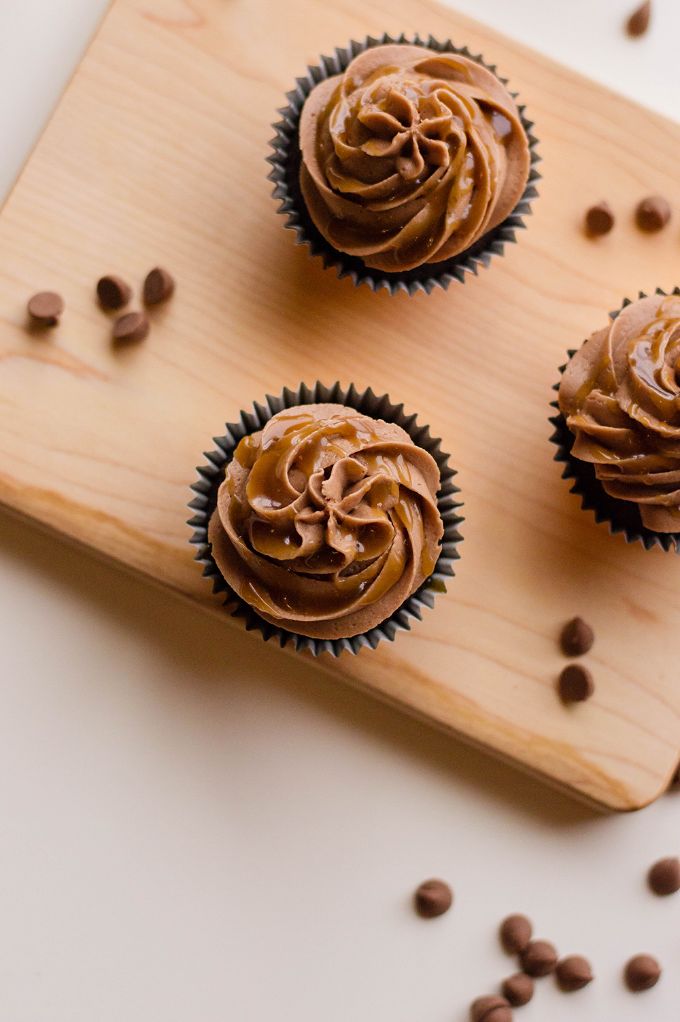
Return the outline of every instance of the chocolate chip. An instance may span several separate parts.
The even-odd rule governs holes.
[[[558,686],[561,699],[566,703],[579,702],[588,699],[594,692],[594,683],[591,673],[586,668],[579,664],[570,664],[565,667],[559,675]]]
[[[107,275],[99,279],[96,286],[97,295],[100,303],[103,308],[109,310],[116,310],[128,304],[132,296],[132,290],[128,284],[119,277],[112,275]]]
[[[501,923],[499,934],[502,946],[510,954],[517,954],[524,950],[530,942],[533,930],[531,922],[526,916],[519,914],[512,914]]]
[[[629,35],[634,37],[638,37],[644,34],[647,30],[649,26],[651,18],[652,8],[651,0],[647,0],[631,14],[627,21],[626,27]]]
[[[35,324],[42,326],[56,326],[64,309],[64,301],[60,295],[54,292],[45,291],[33,295],[28,302],[27,309],[30,317]]]
[[[586,214],[585,219],[586,232],[591,236],[602,236],[608,234],[613,228],[615,221],[611,207],[604,201],[589,208]]]
[[[173,278],[167,271],[160,267],[156,267],[149,272],[145,279],[143,287],[143,294],[145,303],[149,305],[154,305],[165,301],[170,298],[174,291],[175,287],[175,282]]]
[[[680,765],[676,770],[671,779],[669,783],[668,790],[670,792],[675,792],[680,791]]]
[[[533,977],[543,977],[553,972],[557,964],[558,956],[555,948],[551,943],[541,940],[537,940],[529,943],[521,953],[520,960],[523,971]]]
[[[512,1018],[512,1011],[508,1001],[501,997],[495,996],[487,996],[479,998],[472,1003],[470,1010],[470,1018],[471,1022],[511,1022]]]
[[[661,967],[655,958],[645,953],[634,957],[627,963],[624,973],[625,982],[631,992],[640,992],[650,989],[655,986],[661,975]]]
[[[433,918],[443,915],[451,906],[453,899],[451,888],[444,881],[437,879],[430,879],[420,884],[415,893],[414,900],[416,910],[422,918]]]
[[[116,341],[127,342],[135,342],[143,340],[148,335],[150,327],[149,320],[145,313],[141,312],[131,312],[123,315],[117,318],[114,324],[113,331],[113,336]]]
[[[572,992],[580,990],[593,981],[592,967],[586,958],[574,954],[559,961],[556,967],[556,976],[559,987],[564,992]]]
[[[677,893],[680,889],[680,860],[675,857],[668,857],[659,861],[652,866],[648,874],[648,882],[651,889],[656,895],[665,896]]]
[[[653,196],[643,199],[636,208],[636,221],[639,228],[647,232],[656,232],[664,228],[671,218],[671,208],[667,200],[660,196]]]
[[[591,627],[580,617],[575,617],[566,623],[561,633],[560,644],[563,652],[570,657],[580,656],[586,653],[592,648],[594,641],[594,633]]]
[[[526,1005],[532,999],[534,992],[534,983],[531,977],[525,973],[521,972],[507,978],[502,985],[502,994],[512,1007],[520,1007]]]

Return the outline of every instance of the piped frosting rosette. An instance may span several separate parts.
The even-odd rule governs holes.
[[[265,620],[302,635],[332,639],[364,633],[389,617],[432,574],[439,555],[443,527],[436,500],[441,478],[436,461],[397,424],[372,418],[344,405],[319,403],[288,408],[272,416],[262,430],[246,435],[237,446],[220,488],[208,532],[213,558],[230,587]]]
[[[352,60],[344,74],[323,80],[312,90],[303,107],[300,124],[301,188],[309,212],[318,230],[334,248],[362,259],[366,266],[389,272],[407,271],[426,263],[438,263],[465,251],[504,220],[520,202],[530,174],[530,145],[516,103],[501,81],[483,65],[458,53],[438,52],[422,46],[394,44],[367,49]]]
[[[606,495],[616,501],[624,501],[638,509],[642,528],[656,534],[680,533],[680,294],[658,294],[627,304],[607,328],[594,333],[566,365],[559,387],[559,409],[574,438],[570,457],[591,466]]]

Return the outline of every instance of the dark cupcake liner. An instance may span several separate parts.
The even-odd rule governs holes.
[[[473,55],[467,47],[457,47],[449,40],[440,43],[431,36],[426,41],[418,35],[411,39],[403,34],[396,38],[386,33],[379,38],[369,37],[363,42],[352,40],[347,48],[337,48],[333,56],[322,56],[319,66],[309,66],[306,75],[296,79],[296,88],[287,94],[288,105],[279,111],[283,119],[274,125],[275,136],[270,143],[273,153],[266,159],[273,166],[267,177],[274,183],[273,195],[279,202],[278,212],[286,216],[286,228],[296,231],[296,244],[307,244],[313,256],[321,256],[325,268],[335,267],[339,278],[350,276],[355,286],[366,284],[374,291],[384,288],[392,294],[402,291],[412,295],[419,291],[429,293],[437,287],[447,289],[452,281],[464,283],[466,274],[476,275],[480,266],[488,266],[492,256],[503,254],[505,245],[516,241],[516,231],[525,227],[524,218],[531,210],[531,202],[537,195],[536,182],[541,178],[536,166],[540,159],[536,149],[539,140],[532,134],[533,122],[528,120],[523,105],[517,107],[530,145],[531,168],[526,188],[514,211],[499,225],[459,255],[435,264],[427,264],[405,272],[391,273],[369,268],[360,258],[348,255],[334,248],[317,229],[307,210],[299,182],[301,157],[299,147],[299,124],[302,107],[315,85],[328,78],[342,73],[356,56],[367,49],[386,44],[408,44],[425,46],[438,52],[458,54],[475,61],[493,73],[507,87],[507,80],[499,76],[495,65],[486,64],[481,55]]]
[[[230,615],[242,619],[247,630],[258,630],[266,641],[273,639],[282,647],[292,643],[296,650],[308,650],[315,656],[325,652],[337,657],[344,651],[355,654],[363,647],[375,648],[381,640],[393,641],[398,631],[410,630],[412,619],[421,620],[423,607],[432,608],[436,592],[445,592],[447,579],[454,576],[454,562],[460,556],[457,548],[462,539],[458,527],[463,520],[459,514],[458,487],[452,482],[456,472],[449,465],[449,455],[442,452],[440,440],[431,437],[429,427],[417,425],[417,415],[406,415],[402,404],[393,404],[387,396],[376,396],[372,389],[357,391],[353,384],[346,390],[337,382],[328,388],[317,381],[312,387],[302,384],[295,390],[286,387],[278,397],[267,395],[264,404],[254,403],[253,412],[241,411],[239,422],[226,424],[226,435],[213,438],[217,449],[205,453],[206,463],[197,468],[199,479],[190,486],[195,495],[188,505],[194,513],[187,523],[194,529],[190,542],[198,547],[195,557],[203,566],[203,575],[211,581],[214,594],[224,595],[223,602]],[[216,506],[218,490],[237,445],[245,435],[258,431],[279,411],[293,406],[327,402],[343,404],[372,417],[395,423],[405,429],[416,444],[430,453],[439,467],[441,483],[436,502],[445,527],[442,546],[433,574],[398,609],[376,627],[352,637],[328,640],[313,638],[283,629],[266,621],[231,589],[216,564],[208,538],[208,524]]]
[[[562,478],[572,480],[570,491],[580,497],[582,510],[594,512],[596,524],[607,523],[611,535],[621,534],[629,544],[639,542],[648,550],[656,546],[668,551],[680,552],[680,533],[658,533],[644,527],[638,507],[632,502],[611,497],[597,478],[594,466],[573,456],[572,451],[575,439],[559,409],[559,401],[553,401],[550,406],[558,411],[549,420],[556,430],[549,439],[558,448],[553,460],[564,464]],[[609,314],[613,321],[633,300],[625,298],[620,309]],[[655,294],[666,296],[670,294],[680,295],[680,287],[668,293],[657,287]],[[576,353],[576,349],[567,351],[570,360]],[[646,293],[640,292],[637,299],[648,297]],[[568,363],[558,367],[561,375]],[[553,386],[554,391],[559,391],[559,382]]]

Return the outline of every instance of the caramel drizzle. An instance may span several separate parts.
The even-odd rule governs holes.
[[[371,449],[385,445],[384,437],[371,429],[363,415],[321,420],[303,410],[293,410],[270,421],[266,446],[260,446],[259,435],[244,437],[235,450],[235,462],[249,472],[245,489],[245,500],[238,500],[234,480],[228,472],[225,482],[230,496],[229,513],[231,524],[257,555],[285,566],[291,572],[332,582],[335,593],[352,600],[370,590],[370,602],[381,599],[402,575],[411,547],[408,537],[417,535],[422,551],[420,569],[425,578],[434,570],[436,559],[425,540],[420,499],[412,488],[418,482],[404,450],[386,454]],[[251,578],[247,581],[253,606],[266,613],[274,613],[276,603],[292,606],[280,586],[275,593]],[[397,532],[404,541],[395,543]]]
[[[665,415],[671,415],[677,410],[680,391],[677,376],[680,347],[680,300],[673,295],[662,302],[655,317],[639,336],[629,342],[627,355],[631,376],[641,392]]]
[[[509,117],[495,105],[471,98],[451,79],[440,79],[412,68],[386,66],[376,70],[359,84],[346,75],[320,115],[319,125],[327,124],[331,142],[328,146],[326,131],[320,130],[317,136],[317,158],[332,189],[345,198],[353,200],[376,214],[386,214],[416,200],[430,202],[420,230],[403,228],[402,224],[381,229],[387,235],[401,236],[394,257],[406,264],[423,262],[431,250],[476,223],[482,227],[490,197],[497,193],[501,168],[495,146],[501,149],[510,144],[515,129]],[[363,246],[366,240],[366,223],[353,226],[340,217],[333,219],[328,229],[339,247]],[[468,68],[459,63],[460,78],[469,79]],[[490,137],[496,145],[482,141]]]
[[[628,341],[626,353],[629,379],[640,391],[651,399],[661,411],[667,414],[673,412],[677,406],[680,389],[677,375],[680,369],[680,300],[675,296],[670,296],[661,303],[657,312],[641,332]],[[614,395],[617,389],[617,381],[612,368],[612,353],[609,345],[605,345],[599,359],[576,392],[573,399],[575,407],[580,410],[595,387]]]

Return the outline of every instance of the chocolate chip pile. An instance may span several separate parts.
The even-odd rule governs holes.
[[[672,209],[667,199],[658,195],[651,195],[640,200],[634,210],[634,216],[635,222],[640,230],[646,233],[656,233],[662,230],[670,222],[672,215]],[[590,238],[601,237],[608,234],[615,227],[615,216],[609,204],[605,201],[601,201],[588,209],[585,215],[584,224],[585,232]]]
[[[575,663],[570,663],[560,673],[557,684],[559,696],[565,704],[585,701],[593,695],[595,688],[591,672],[581,664]],[[575,617],[565,624],[560,635],[560,647],[565,656],[572,657],[579,657],[590,651],[594,642],[594,633],[591,627],[580,617]]]
[[[594,979],[590,962],[582,955],[571,955],[560,959],[557,950],[551,942],[543,939],[533,939],[533,925],[525,915],[515,914],[508,917],[500,924],[499,937],[505,951],[518,957],[521,971],[515,973],[503,981],[501,987],[501,997],[480,998],[473,1002],[469,1013],[472,1022],[488,1017],[482,1011],[493,1002],[490,1018],[496,1022],[510,1022],[513,1008],[524,1006],[533,998],[535,987],[534,980],[554,974],[560,991],[569,993],[581,990]]]
[[[595,979],[589,959],[578,953],[560,957],[554,945],[548,940],[534,938],[533,925],[528,916],[518,913],[506,917],[500,925],[498,933],[504,952],[517,958],[519,969],[502,981],[499,994],[486,995],[476,998],[470,1006],[470,1022],[512,1022],[514,1008],[519,1008],[531,1002],[535,992],[535,980],[554,975],[557,988],[567,995],[584,989]],[[449,884],[440,879],[430,879],[420,884],[414,894],[414,908],[421,917],[431,919],[445,914],[453,903],[453,893]],[[623,970],[623,982],[631,993],[641,993],[654,987],[661,977],[662,969],[656,958],[646,952],[630,957]],[[680,857],[665,857],[651,866],[647,874],[648,886],[654,894],[665,897],[680,892]],[[574,619],[562,631],[563,644],[573,656],[578,650],[587,651],[593,645],[593,632],[579,619]]]
[[[557,987],[564,993],[570,994],[582,990],[594,980],[594,974],[589,960],[580,954],[573,954],[560,958],[553,944],[545,939],[534,939],[532,922],[523,914],[515,914],[508,917],[501,923],[499,931],[500,942],[507,953],[518,957],[520,969],[502,982],[500,995],[488,995],[475,999],[470,1008],[470,1022],[511,1022],[513,1008],[522,1007],[532,1000],[535,990],[535,980],[554,975]],[[639,954],[630,959],[624,970],[624,981],[629,990],[636,993],[649,989],[657,983],[662,972],[658,962],[651,955]],[[676,890],[680,889],[680,860],[661,860],[650,872],[650,883],[660,884],[664,893],[677,881]]]
[[[41,328],[56,326],[60,321],[65,305],[62,295],[47,291],[35,294],[28,300],[27,309],[31,326]],[[96,287],[97,300],[102,310],[116,312],[125,308],[132,301],[133,291],[129,284],[119,276],[111,274],[99,278]],[[116,343],[139,342],[148,336],[150,329],[150,319],[145,311],[136,310],[123,313],[113,321],[112,338]],[[145,306],[152,307],[167,301],[175,291],[175,281],[168,271],[160,267],[154,267],[146,276],[142,286],[142,295]]]

